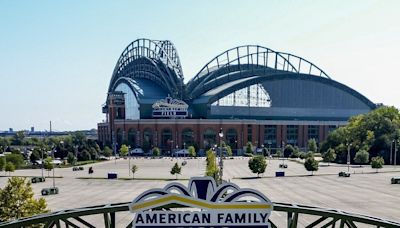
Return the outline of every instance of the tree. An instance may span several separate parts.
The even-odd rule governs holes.
[[[13,136],[13,140],[12,144],[15,145],[22,145],[23,143],[23,141],[25,137],[25,135],[23,131],[19,131]]]
[[[313,152],[314,153],[318,152],[317,151],[317,144],[315,139],[313,138],[311,139],[309,139],[308,142],[308,150]]]
[[[6,157],[6,161],[9,162],[14,163],[12,164],[16,167],[14,168],[20,168],[24,163],[24,159],[22,155],[20,154],[8,154],[4,157]]]
[[[361,164],[367,164],[369,161],[369,153],[365,150],[362,149],[360,150],[356,153],[354,158],[354,162],[360,164],[360,166],[361,168]]]
[[[51,157],[47,157],[44,161],[44,170],[45,168],[48,172],[48,176],[50,176],[50,171],[54,168],[53,166],[53,162],[52,164],[53,159]]]
[[[189,146],[188,148],[188,152],[190,157],[196,157],[196,151],[194,146]]]
[[[311,171],[311,175],[313,175],[313,172],[318,170],[319,166],[318,168],[318,161],[313,157],[309,157],[307,158],[306,159],[304,165],[307,171]]]
[[[384,159],[382,157],[378,156],[379,157],[373,157],[371,160],[371,167],[376,169],[376,172],[378,172],[378,169],[383,168],[384,163]]]
[[[127,147],[125,144],[123,144],[120,149],[120,151],[119,149],[120,156],[124,157],[128,155],[129,151],[128,145]]]
[[[134,176],[137,171],[138,171],[138,166],[134,164],[133,164],[131,168],[131,171],[133,175],[133,178],[134,180]]]
[[[11,162],[7,162],[5,166],[5,171],[10,173],[10,172],[14,172],[15,171],[15,167],[13,163]]]
[[[76,159],[73,153],[71,152],[69,152],[67,156],[67,162],[70,164],[75,165],[76,161]]]
[[[160,154],[160,149],[158,147],[154,147],[152,151],[153,156],[155,157],[159,157],[161,153]]]
[[[284,157],[288,157],[292,154],[294,153],[294,147],[292,145],[288,144],[289,145],[286,145],[284,149],[283,154]]]
[[[258,156],[251,158],[248,163],[249,168],[252,172],[257,174],[257,176],[258,178],[260,173],[264,173],[267,166],[267,164],[264,156]]]
[[[279,148],[276,152],[276,156],[278,157],[282,157],[282,152]]]
[[[171,175],[176,175],[176,179],[177,179],[177,175],[180,174],[181,174],[181,168],[177,162],[176,162],[174,166],[172,167],[171,172],[170,170]]]
[[[216,157],[214,152],[211,149],[207,151],[206,158],[206,171],[205,175],[208,176],[213,177],[216,182],[218,183],[219,178],[218,174],[219,170],[216,164]]]
[[[103,152],[104,156],[109,157],[112,155],[112,150],[107,146],[105,146],[103,150]]]
[[[227,145],[224,147],[226,151],[226,155],[230,157],[231,155],[232,157],[232,150],[230,146],[228,145]]]
[[[86,161],[91,160],[91,156],[89,152],[85,149],[81,152],[81,159],[82,161]]]
[[[330,148],[323,154],[323,161],[328,162],[328,167],[330,164],[330,162],[334,161],[336,158],[336,154],[334,149]]]
[[[33,197],[34,195],[30,182],[25,179],[27,178],[15,177],[11,177],[8,181],[6,186],[2,189],[0,189],[0,222],[17,219],[25,217],[29,217],[35,215],[49,212],[46,202],[43,198],[38,199],[38,200]]]
[[[39,160],[41,159],[41,152],[39,148],[37,147],[35,147],[30,156],[30,158],[29,158],[32,163],[34,163]]]
[[[4,156],[1,156],[0,159],[0,171],[2,171],[5,167],[5,165],[6,161]]]
[[[248,142],[246,148],[246,153],[251,154],[253,154],[253,146],[251,142]]]

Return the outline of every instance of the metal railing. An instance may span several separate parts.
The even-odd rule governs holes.
[[[294,228],[301,227],[305,227],[309,228],[316,227],[347,227],[351,228],[362,227],[382,227],[391,228],[400,227],[400,223],[379,218],[363,215],[345,212],[340,210],[320,208],[301,205],[280,203],[274,203],[273,213],[287,214],[284,216],[277,217],[270,219],[271,228],[282,227]],[[107,228],[111,228],[116,227],[117,222],[116,218],[116,214],[120,212],[129,212],[129,203],[124,203],[110,204],[59,211],[16,220],[7,222],[0,223],[0,227],[31,227],[37,225],[41,225],[45,227],[87,227],[91,228],[103,226]],[[88,216],[97,216],[94,223],[88,220]],[[133,227],[131,221],[122,227]],[[303,220],[299,222],[303,217],[307,217],[307,220]]]

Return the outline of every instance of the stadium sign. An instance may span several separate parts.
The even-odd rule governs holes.
[[[152,105],[153,110],[152,113],[152,117],[155,118],[186,118],[188,115],[188,106],[184,101],[172,98],[168,96],[164,99],[159,100]]]
[[[172,183],[167,185],[163,188],[152,189],[145,192],[138,196],[129,206],[131,212],[134,213],[133,226],[137,228],[160,227],[249,227],[253,228],[258,227],[270,227],[268,220],[272,210],[273,206],[270,200],[260,192],[252,189],[240,188],[236,185],[231,183],[225,183],[217,187],[213,178],[209,177],[198,177],[191,178],[187,187],[179,183]]]

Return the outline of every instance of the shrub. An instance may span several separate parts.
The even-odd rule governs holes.
[[[260,173],[264,173],[267,166],[267,164],[264,156],[256,156],[252,158],[251,158],[248,163],[249,168],[252,172],[257,174],[257,176],[258,178]]]

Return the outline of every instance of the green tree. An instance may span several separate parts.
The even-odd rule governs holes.
[[[43,198],[37,199],[33,198],[34,194],[30,182],[25,179],[27,178],[16,177],[12,177],[8,179],[6,186],[2,189],[0,189],[0,222],[18,219],[20,218],[33,216],[35,215],[49,212],[46,202]]]
[[[22,155],[20,154],[8,154],[4,157],[6,157],[6,161],[9,162],[13,163],[14,165],[17,169],[21,167],[24,163],[24,159]]]
[[[382,157],[378,156],[379,157],[373,157],[371,160],[371,167],[377,170],[375,171],[378,172],[378,168],[379,169],[383,168],[384,163],[384,159]]]
[[[294,152],[295,154],[295,150],[293,146],[289,144],[285,146],[284,151],[284,157],[290,157]]]
[[[282,157],[282,152],[279,148],[276,152],[276,156],[278,157]]]
[[[334,149],[330,148],[323,154],[323,161],[328,162],[328,166],[329,166],[331,161],[332,163],[336,158],[336,154]]]
[[[154,157],[159,157],[161,153],[159,148],[158,147],[154,147],[152,150],[152,153]]]
[[[307,171],[311,171],[311,175],[313,175],[313,172],[318,170],[319,166],[318,165],[318,161],[313,157],[309,157],[307,158],[306,159],[304,165]]]
[[[177,179],[177,175],[180,174],[181,174],[181,168],[177,162],[176,162],[172,168],[170,172],[172,176],[173,175],[176,175],[176,179]]]
[[[45,168],[48,172],[48,176],[50,176],[50,171],[54,168],[53,166],[53,162],[52,164],[53,159],[51,157],[47,157],[44,161],[44,170]]]
[[[252,172],[257,174],[257,176],[258,178],[260,173],[264,173],[267,166],[267,164],[264,156],[256,156],[252,158],[251,158],[248,163],[249,168]]]
[[[369,154],[366,150],[362,149],[360,150],[355,154],[354,161],[355,163],[360,164],[360,168],[362,164],[367,164],[369,161]]]
[[[253,154],[253,146],[251,142],[248,142],[246,146],[246,153],[251,154]]]
[[[190,157],[196,157],[196,151],[194,146],[189,146],[188,148],[188,152]]]
[[[135,173],[139,170],[137,169],[139,169],[137,165],[133,164],[131,168],[131,171],[133,175],[133,180],[134,178]]]
[[[105,146],[103,150],[103,153],[105,157],[110,157],[112,154],[112,150],[107,146]]]
[[[30,158],[29,158],[32,163],[34,163],[39,160],[41,159],[41,152],[39,148],[37,147],[35,147],[30,156]]]
[[[207,151],[206,158],[206,171],[205,175],[208,176],[213,177],[216,182],[218,183],[219,178],[218,174],[219,170],[216,164],[216,157],[214,152],[211,149]]]
[[[76,159],[73,153],[71,152],[69,152],[67,156],[67,162],[70,164],[75,165],[76,161]]]
[[[308,150],[313,152],[314,153],[318,152],[317,151],[317,144],[315,139],[313,138],[311,139],[309,139],[308,142]]]
[[[15,167],[13,163],[11,162],[7,162],[5,166],[5,171],[10,173],[15,171]]]
[[[85,149],[81,152],[81,160],[83,161],[87,161],[91,160],[91,156],[89,152]]]
[[[19,131],[13,136],[13,140],[12,144],[15,145],[22,145],[23,143],[23,141],[25,137],[25,135],[23,131]]]
[[[227,145],[224,147],[226,151],[226,155],[230,157],[232,156],[232,150],[230,146],[228,145]]]
[[[0,159],[0,171],[2,171],[5,167],[5,165],[6,161],[4,156],[1,156]]]
[[[125,144],[123,144],[120,149],[120,151],[119,149],[120,156],[124,157],[128,155],[129,151],[128,145],[127,147]]]

